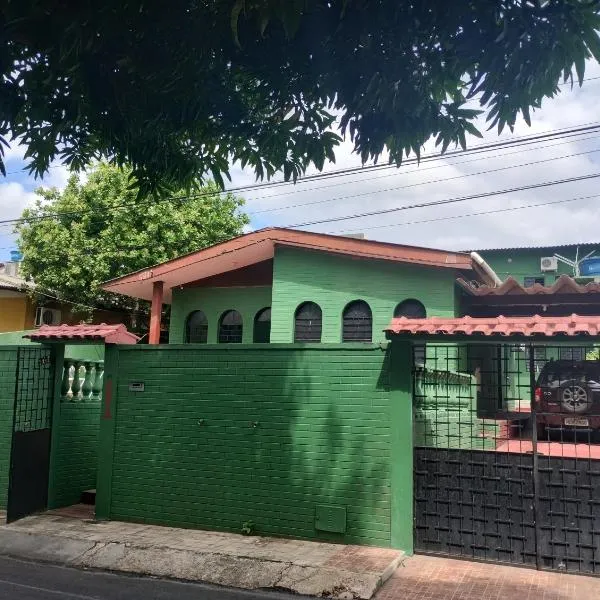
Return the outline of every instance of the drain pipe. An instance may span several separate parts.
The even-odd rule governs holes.
[[[496,273],[482,257],[476,252],[470,252],[471,259],[475,261],[494,283],[494,287],[498,287],[502,284],[502,280],[498,276]]]

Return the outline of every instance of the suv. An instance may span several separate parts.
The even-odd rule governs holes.
[[[538,438],[545,437],[546,428],[551,429],[589,430],[600,429],[600,361],[583,361],[555,360],[545,364],[537,380],[535,394],[537,417]]]

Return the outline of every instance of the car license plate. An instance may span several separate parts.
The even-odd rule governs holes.
[[[564,424],[569,426],[588,427],[589,425],[589,420],[584,418],[565,418],[564,420]]]

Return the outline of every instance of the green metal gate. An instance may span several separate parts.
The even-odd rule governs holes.
[[[18,347],[10,470],[7,509],[7,522],[11,522],[38,511],[47,509],[48,491],[54,374],[55,363],[53,349],[44,347]]]
[[[600,575],[600,362],[588,348],[523,344],[427,344],[425,363],[414,368],[414,412],[415,434],[414,465],[415,551],[420,552],[534,566],[538,568]]]

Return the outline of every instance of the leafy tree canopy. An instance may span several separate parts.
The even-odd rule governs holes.
[[[75,174],[71,177],[64,191],[43,188],[36,191],[40,197],[35,206],[24,211],[23,221],[17,227],[19,249],[23,252],[23,271],[25,276],[32,276],[40,292],[49,292],[61,299],[97,307],[133,310],[136,300],[104,292],[99,288],[102,282],[125,274],[225,240],[240,234],[249,217],[240,211],[244,201],[231,194],[215,193],[217,189],[213,183],[206,184],[197,195],[159,202],[152,200],[141,201],[136,198],[137,190],[130,186],[130,171],[101,163],[92,170],[87,181],[83,184]]]
[[[600,59],[598,0],[276,0],[109,0],[99,3],[77,1],[5,0],[0,7],[1,54],[0,66],[0,137],[23,140],[33,173],[42,174],[55,157],[78,169],[101,157],[120,165],[130,163],[140,184],[140,196],[210,177],[220,184],[232,160],[253,168],[259,179],[282,170],[286,178],[296,178],[311,164],[321,169],[326,159],[333,159],[338,137],[331,129],[334,114],[341,115],[341,132],[349,136],[363,161],[376,158],[387,149],[391,160],[399,163],[404,155],[418,151],[430,136],[435,136],[443,150],[452,142],[465,146],[465,133],[478,134],[472,123],[478,112],[464,105],[475,96],[492,127],[511,127],[520,113],[528,122],[530,110],[556,94],[558,82],[575,74],[581,84],[586,58]]]

